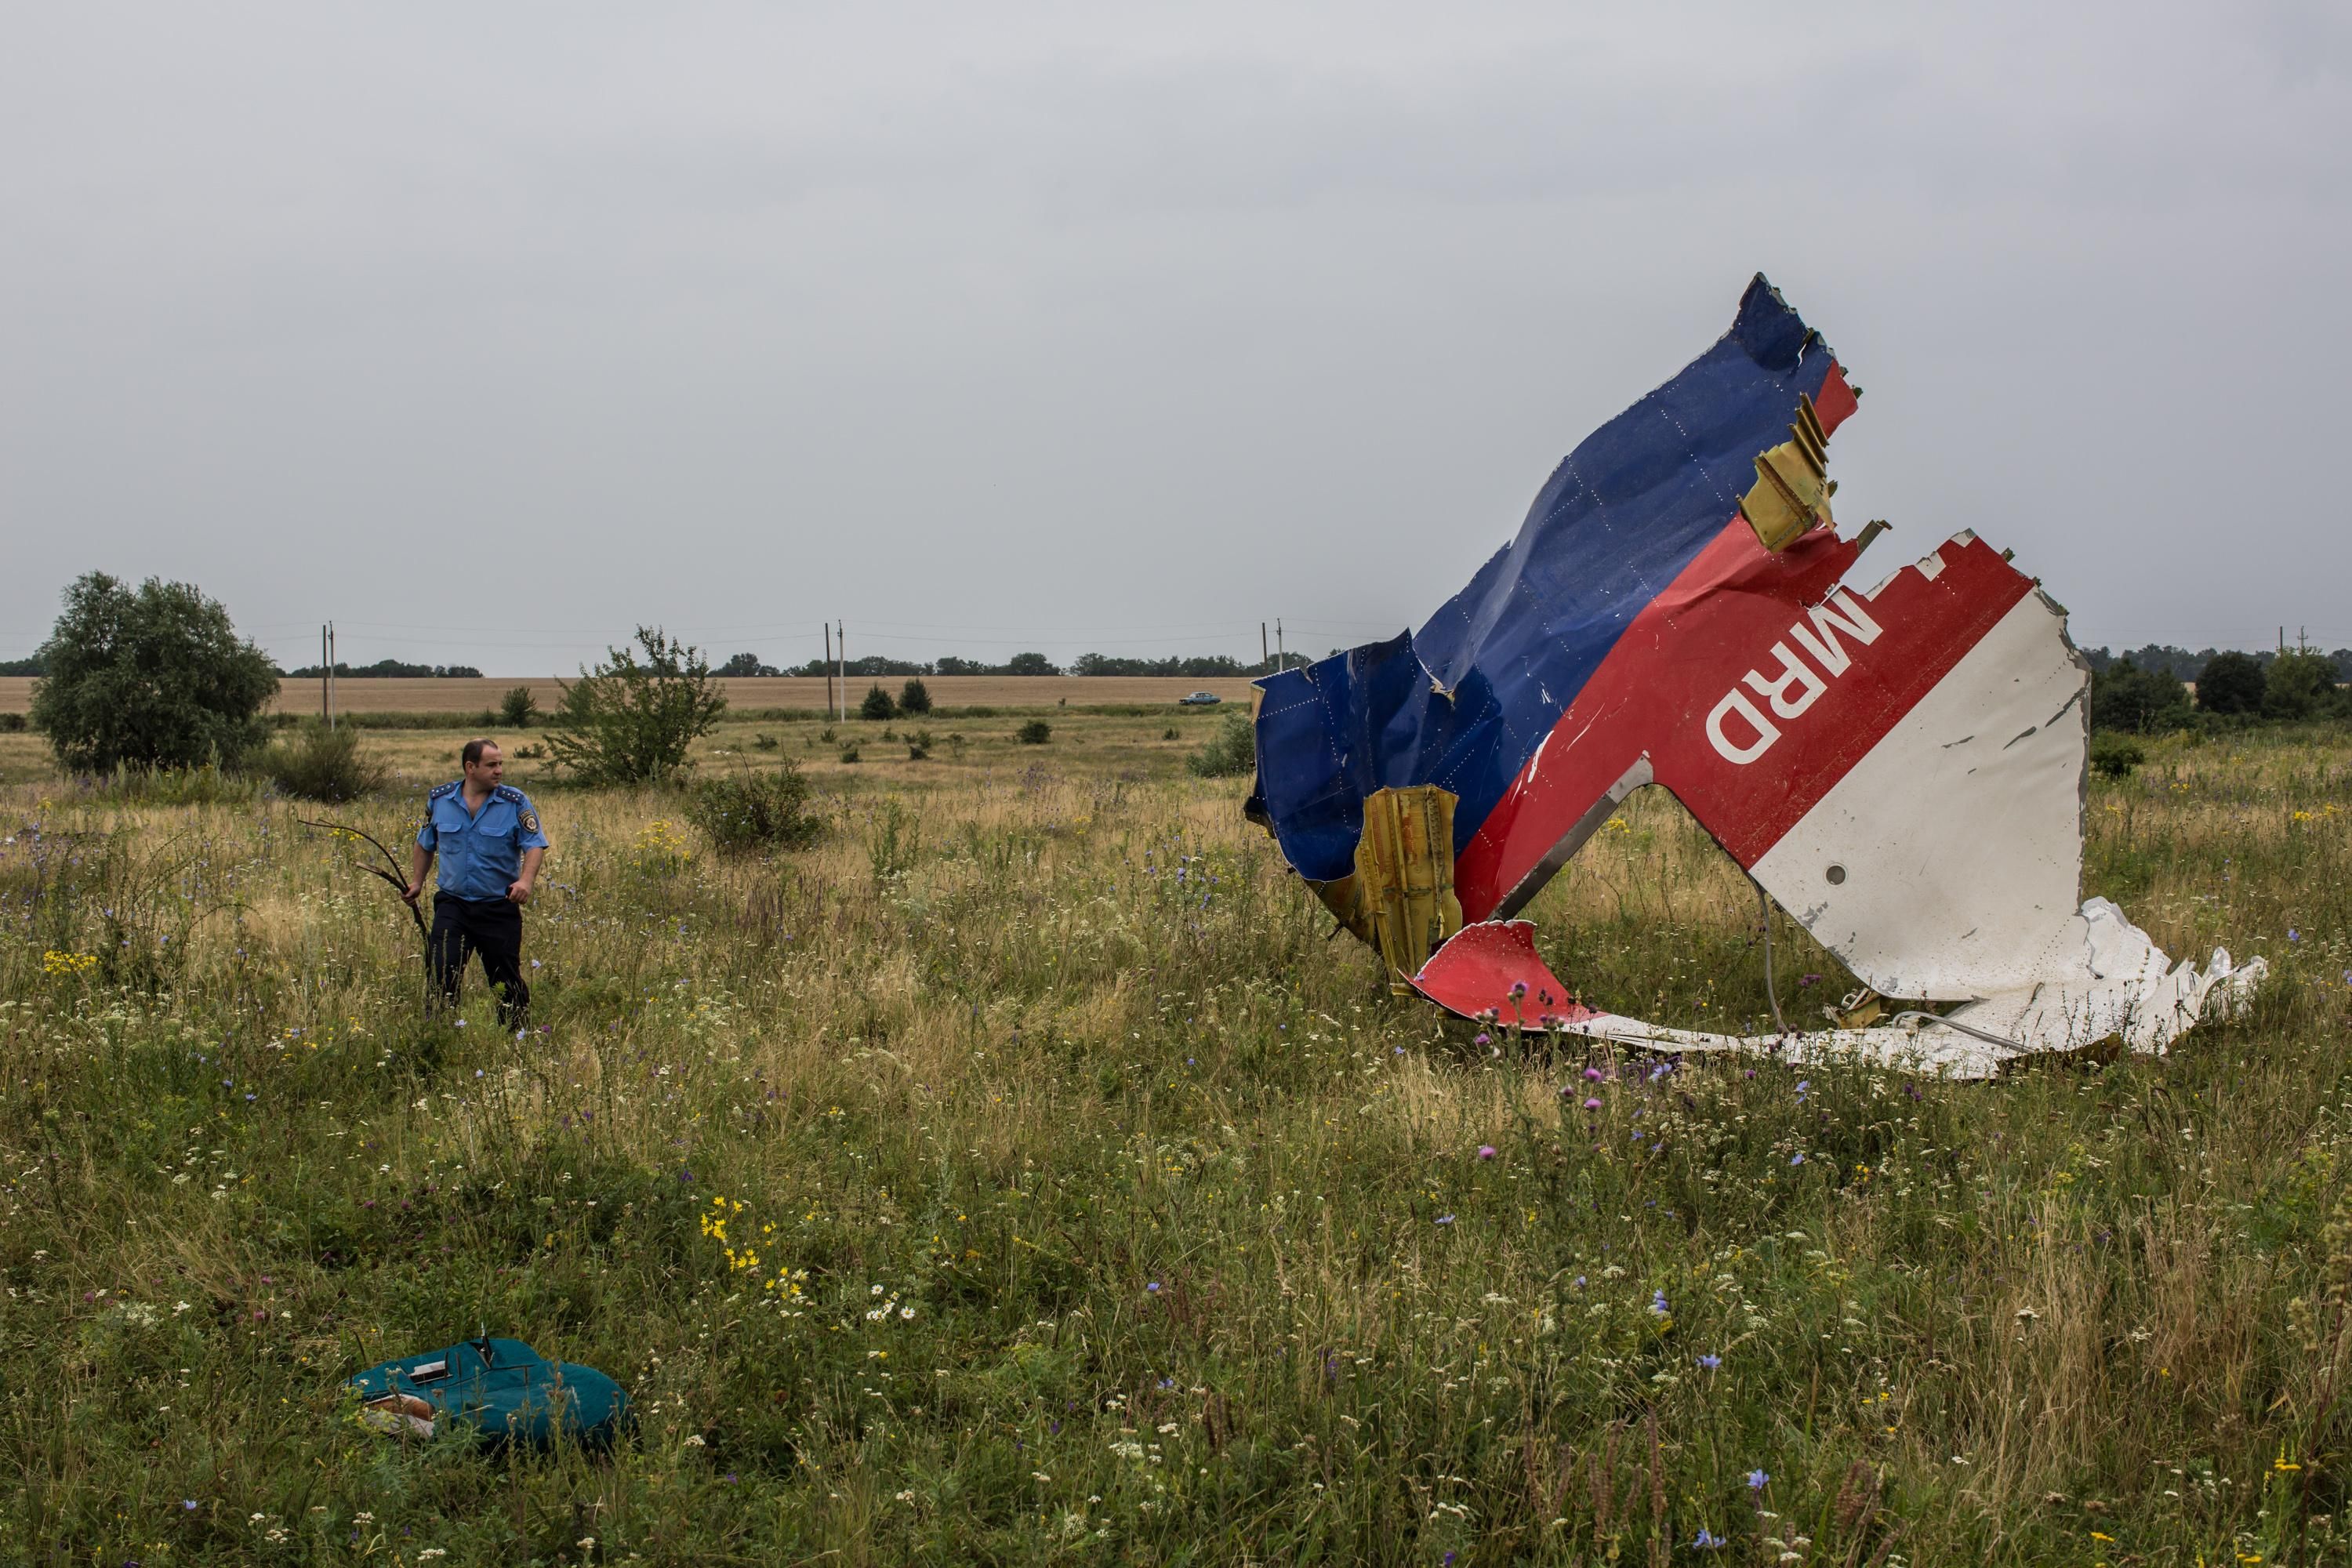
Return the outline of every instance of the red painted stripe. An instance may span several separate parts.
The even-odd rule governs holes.
[[[1466,1017],[1483,1018],[1491,1011],[1496,1023],[1547,1028],[1587,1020],[1602,1016],[1575,1000],[1565,984],[1551,973],[1534,947],[1532,925],[1523,921],[1468,924],[1438,949],[1411,982],[1425,996]]]
[[[1853,545],[1819,530],[1776,556],[1766,552],[1738,517],[1634,620],[1456,861],[1456,889],[1467,920],[1482,921],[1641,756],[1649,756],[1654,775],[1743,866],[1751,866],[1872,748],[2032,585],[1979,541],[1942,545],[1943,570],[1932,582],[1912,567],[1900,570],[1875,601],[1853,596],[1882,631],[1867,647],[1842,638],[1852,662],[1841,676],[1816,669],[1827,687],[1798,718],[1773,718],[1780,737],[1753,763],[1727,762],[1707,740],[1706,719],[1735,685],[1769,717],[1769,701],[1742,683],[1751,669],[1773,678],[1782,668],[1772,646],[1783,642],[1808,669],[1817,663],[1789,629],[1826,595],[1855,558]],[[1743,738],[1747,729],[1735,719],[1726,726]]]
[[[1822,424],[1825,436],[1833,435],[1838,426],[1858,409],[1858,396],[1847,382],[1842,366],[1833,359],[1821,388],[1814,398],[1816,415]]]

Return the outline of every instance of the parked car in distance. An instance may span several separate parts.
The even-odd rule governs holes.
[[[1179,705],[1208,706],[1219,704],[1222,700],[1216,693],[1202,690],[1190,693],[1179,700]]]

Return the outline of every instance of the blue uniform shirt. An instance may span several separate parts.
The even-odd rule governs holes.
[[[439,852],[438,890],[474,901],[502,899],[520,873],[522,852],[549,845],[530,800],[521,791],[503,784],[496,786],[477,813],[467,808],[459,781],[432,790],[416,843],[426,850]]]

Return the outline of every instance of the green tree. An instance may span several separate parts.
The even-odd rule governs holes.
[[[871,686],[860,704],[859,713],[862,719],[872,721],[887,721],[895,716],[897,710],[888,693],[877,683]]]
[[[2187,689],[2181,681],[2162,670],[2143,669],[2128,657],[2115,663],[2094,677],[2091,696],[2092,728],[2095,731],[2146,734],[2161,733],[2184,727],[2190,721],[2191,710]]]
[[[2282,652],[2272,663],[2266,674],[2261,710],[2266,717],[2283,720],[2305,720],[2334,713],[2339,706],[2336,668],[2331,658],[2315,652]]]
[[[608,660],[563,688],[563,699],[549,721],[548,742],[553,765],[589,784],[640,784],[664,781],[687,765],[687,752],[694,741],[709,731],[728,702],[701,651],[668,637],[659,628],[638,627],[636,649],[608,648]]]
[[[500,722],[506,727],[515,729],[529,728],[540,713],[535,696],[528,686],[519,685],[509,689],[503,697],[499,712]]]
[[[1254,772],[1255,765],[1254,726],[1248,715],[1236,711],[1223,715],[1219,730],[1202,748],[1187,758],[1187,767],[1193,774],[1205,777],[1233,776]]]
[[[905,681],[898,705],[900,711],[908,714],[919,714],[930,712],[933,703],[926,683],[919,677],[913,677]]]
[[[2267,680],[2261,663],[2249,654],[2224,650],[2209,659],[2198,674],[2196,700],[2199,710],[2219,715],[2252,714],[2262,710]]]
[[[1020,652],[1013,656],[1002,668],[1003,674],[1021,676],[1040,675],[1057,675],[1062,672],[1041,652]]]
[[[46,672],[33,692],[32,721],[47,732],[58,759],[70,768],[95,771],[236,764],[268,740],[261,710],[279,688],[275,666],[262,651],[238,636],[226,609],[193,585],[150,579],[136,589],[102,573],[89,573],[67,588],[63,612],[37,655]]]

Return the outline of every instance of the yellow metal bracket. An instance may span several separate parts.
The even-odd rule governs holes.
[[[1433,950],[1463,928],[1464,917],[1454,886],[1453,818],[1457,796],[1435,784],[1381,789],[1366,798],[1353,875],[1314,886],[1318,897],[1345,928],[1377,950],[1390,971],[1392,991],[1410,993],[1403,978],[1417,973]]]
[[[1798,421],[1790,426],[1791,440],[1765,450],[1755,458],[1758,479],[1743,498],[1740,510],[1767,552],[1779,552],[1812,528],[1833,526],[1829,503],[1838,486],[1826,477],[1826,434],[1822,427],[1811,396],[1801,394]]]

